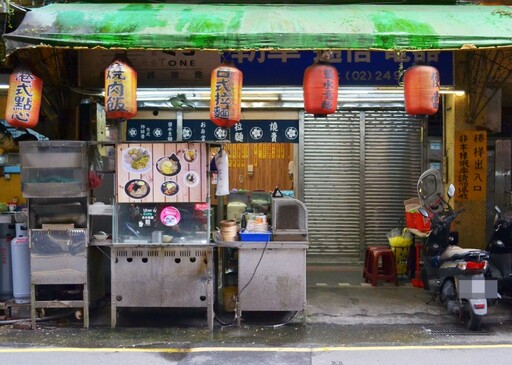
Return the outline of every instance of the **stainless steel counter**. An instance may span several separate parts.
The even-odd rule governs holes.
[[[288,242],[271,241],[267,242],[226,242],[218,241],[218,246],[226,249],[230,248],[238,250],[238,291],[236,308],[240,319],[243,311],[295,311],[304,313],[306,305],[306,251],[309,243],[304,241]]]
[[[117,321],[117,308],[130,307],[206,308],[208,327],[213,330],[213,293],[214,283],[213,246],[205,244],[141,244],[111,243],[111,326],[115,329]]]

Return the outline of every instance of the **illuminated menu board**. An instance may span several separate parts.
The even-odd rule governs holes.
[[[167,203],[206,202],[207,196],[207,172],[208,160],[206,144],[202,143],[131,143],[127,144],[118,144],[117,149],[117,199],[119,203],[139,202],[144,203]]]

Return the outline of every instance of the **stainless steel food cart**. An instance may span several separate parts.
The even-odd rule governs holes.
[[[114,208],[114,224],[111,251],[111,325],[114,329],[117,324],[118,309],[139,307],[152,308],[202,308],[206,310],[208,326],[213,329],[214,274],[213,261],[213,247],[210,243],[210,217],[207,144],[202,143],[123,143],[116,146],[116,202]]]
[[[31,312],[32,328],[36,328],[36,311],[48,308],[78,308],[75,314],[78,319],[83,318],[84,327],[89,327],[89,306],[92,301],[104,295],[98,256],[89,247],[88,209],[89,195],[87,174],[88,170],[87,146],[86,142],[76,141],[28,141],[20,143],[22,193],[28,200],[28,218],[31,276]]]

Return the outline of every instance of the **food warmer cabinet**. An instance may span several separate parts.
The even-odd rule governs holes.
[[[143,307],[193,308],[206,309],[208,326],[213,330],[213,247],[210,243],[210,209],[208,199],[207,167],[209,163],[206,143],[162,143],[140,144],[129,143],[117,145],[116,194],[113,240],[111,251],[111,325],[114,329],[117,324],[118,308]]]
[[[84,327],[89,327],[89,304],[104,295],[104,287],[101,275],[101,259],[97,251],[91,251],[89,247],[88,213],[88,202],[89,196],[87,174],[88,170],[87,143],[79,141],[20,141],[20,160],[22,193],[28,200],[28,230],[30,246],[31,284],[31,313],[32,327],[36,329],[36,310],[43,312],[45,308],[78,308],[75,314],[78,319],[83,318]]]

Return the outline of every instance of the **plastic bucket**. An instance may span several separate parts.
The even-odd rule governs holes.
[[[397,274],[400,275],[405,275],[407,272],[407,261],[410,247],[408,245],[407,247],[391,246],[391,248],[395,255],[396,260]]]
[[[390,246],[395,255],[397,271],[397,275],[403,275],[407,273],[407,263],[409,252],[410,247],[412,244],[412,236],[400,235],[393,237],[388,237]]]

